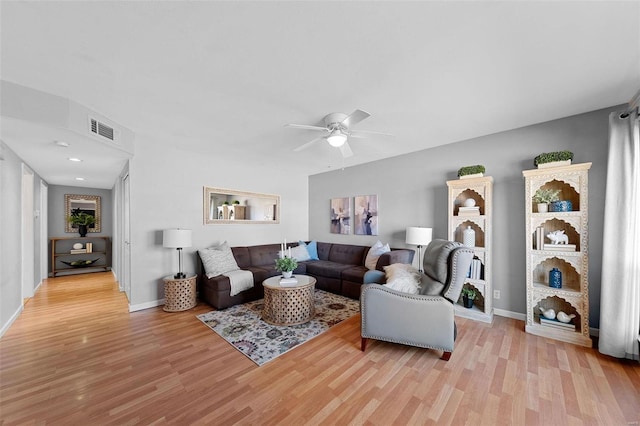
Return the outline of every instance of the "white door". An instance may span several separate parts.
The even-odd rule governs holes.
[[[39,218],[40,222],[40,281],[41,284],[48,276],[49,267],[48,266],[49,261],[48,248],[48,187],[45,182],[41,180],[40,183],[40,214]]]
[[[124,290],[130,303],[131,299],[131,278],[130,245],[130,225],[129,204],[130,190],[129,173],[123,178],[123,198],[122,202],[123,210],[123,248],[122,268],[123,272]]]
[[[35,284],[34,275],[34,214],[34,173],[24,164],[22,164],[22,213],[21,234],[22,284],[22,299],[33,297]]]

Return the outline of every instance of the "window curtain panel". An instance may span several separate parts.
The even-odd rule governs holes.
[[[605,203],[599,340],[599,352],[618,358],[639,359],[640,317],[640,138],[638,108],[628,112],[613,112],[609,118],[609,146]]]

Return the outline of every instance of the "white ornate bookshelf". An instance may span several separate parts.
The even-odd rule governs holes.
[[[529,333],[588,347],[593,346],[589,331],[588,262],[588,172],[592,163],[583,163],[571,165],[522,171],[525,181],[526,251],[526,276],[527,309],[525,330]],[[571,201],[573,211],[539,213],[531,198],[539,188],[560,190],[560,199]],[[536,233],[537,228],[543,229],[544,244],[552,243],[546,236],[549,232],[559,230],[564,231],[568,238],[568,244],[576,247],[567,250],[546,248],[537,242]],[[576,315],[571,322],[575,329],[542,324],[540,308]],[[554,288],[549,285],[549,271],[556,267],[562,274],[562,288]]]
[[[489,323],[493,322],[492,283],[492,268],[491,264],[492,258],[491,250],[492,246],[492,197],[493,177],[487,176],[453,180],[447,181],[448,191],[448,239],[463,243],[463,231],[470,226],[475,232],[474,258],[481,261],[480,279],[465,278],[465,286],[475,288],[478,293],[472,308],[465,308],[460,301],[455,306],[455,313],[459,316]],[[468,199],[473,199],[478,208],[478,212],[465,212],[461,214],[460,207],[464,207]]]

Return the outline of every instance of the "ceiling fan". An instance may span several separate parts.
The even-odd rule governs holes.
[[[338,148],[341,152],[344,158],[353,156],[353,152],[348,143],[348,138],[364,138],[366,134],[374,134],[392,136],[385,133],[361,130],[356,131],[351,129],[352,126],[369,117],[369,113],[360,109],[356,109],[352,114],[348,115],[341,113],[332,113],[325,116],[323,120],[326,126],[324,127],[310,125],[292,124],[287,124],[286,127],[296,128],[320,131],[324,132],[325,134],[310,141],[293,150],[297,152],[307,148],[324,139],[332,146]]]

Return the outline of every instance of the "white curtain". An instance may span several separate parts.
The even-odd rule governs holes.
[[[601,353],[620,358],[639,359],[640,317],[640,138],[638,108],[628,113],[618,112],[612,113],[609,118],[609,145],[605,207],[601,290],[599,349]]]

